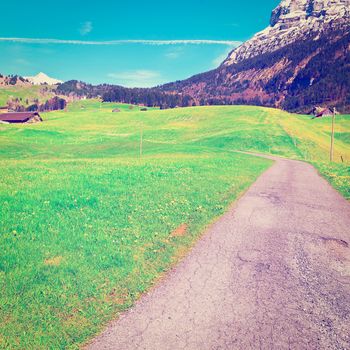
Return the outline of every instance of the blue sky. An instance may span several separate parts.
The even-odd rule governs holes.
[[[194,74],[215,68],[238,43],[247,40],[255,33],[268,25],[271,11],[280,2],[276,0],[252,0],[248,1],[222,0],[191,0],[163,1],[156,0],[92,1],[61,0],[52,4],[48,1],[21,1],[12,2],[7,1],[1,5],[2,18],[0,22],[0,73],[7,74],[34,75],[42,71],[55,78],[63,80],[77,79],[92,83],[110,83],[128,86],[152,86],[167,82],[186,78]],[[89,45],[84,45],[80,43],[88,41]],[[22,38],[31,40],[16,40]]]

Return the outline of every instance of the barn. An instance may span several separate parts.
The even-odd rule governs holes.
[[[333,111],[330,109],[329,108],[315,107],[313,111],[314,117],[312,119],[323,117],[329,117],[333,116]]]
[[[6,113],[0,114],[0,123],[32,123],[41,122],[43,121],[41,117],[38,112],[12,112],[10,113]]]

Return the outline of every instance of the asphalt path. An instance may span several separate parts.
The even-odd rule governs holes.
[[[159,285],[141,298],[134,307],[109,324],[105,331],[95,338],[86,348],[92,350],[112,349],[116,350],[141,349],[163,350],[190,349],[202,350],[211,349],[350,349],[350,204],[323,179],[311,165],[303,162],[275,158],[275,164],[262,175],[230,210],[208,229],[189,254]]]

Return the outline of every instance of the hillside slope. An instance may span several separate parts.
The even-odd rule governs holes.
[[[350,0],[344,0],[283,0],[279,6],[272,12],[270,26],[236,49],[232,51],[220,67],[212,71],[194,76],[186,80],[168,84],[161,87],[163,91],[187,94],[193,97],[198,104],[256,104],[283,108],[289,111],[308,112],[317,104],[331,104],[337,106],[340,111],[350,112]]]
[[[23,77],[16,75],[4,75],[0,73],[0,88],[6,87],[13,86],[27,87],[32,85],[28,80]]]
[[[44,123],[25,125],[0,125],[0,166],[2,185],[0,189],[1,254],[0,265],[0,321],[0,349],[75,349],[99,330],[101,326],[131,305],[160,275],[182,256],[199,236],[205,226],[224,211],[271,163],[267,160],[232,151],[237,150],[255,151],[315,162],[324,174],[349,198],[349,165],[350,159],[349,116],[339,116],[337,120],[335,152],[336,163],[330,165],[328,161],[330,118],[316,119],[267,108],[246,106],[223,106],[141,111],[137,108],[91,100],[70,103],[66,111],[42,113]],[[139,157],[141,129],[143,134],[143,156]],[[117,107],[121,113],[111,113]],[[345,162],[341,163],[341,154]]]

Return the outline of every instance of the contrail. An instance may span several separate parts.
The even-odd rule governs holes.
[[[145,40],[141,39],[137,40],[123,40],[101,41],[94,41],[72,40],[57,39],[37,38],[0,38],[0,42],[13,42],[17,43],[38,44],[55,44],[78,45],[111,45],[132,44],[155,45],[153,46],[162,45],[224,45],[228,46],[237,47],[243,43],[239,41],[221,40],[208,40],[204,39],[186,40]]]

